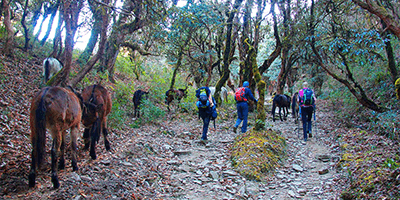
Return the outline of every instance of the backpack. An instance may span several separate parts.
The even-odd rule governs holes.
[[[240,102],[245,101],[247,101],[247,98],[245,98],[245,87],[241,87],[237,89],[235,93],[235,99]]]
[[[211,108],[208,96],[209,97],[210,90],[205,87],[202,87],[197,90],[196,91],[196,96],[198,99],[197,103],[196,101],[196,107],[197,105],[198,109],[206,110],[207,114],[210,114],[211,116],[210,120],[214,120],[214,129],[215,127],[215,119],[217,118],[218,114],[216,108],[216,102],[213,96],[212,99],[214,105]],[[199,113],[199,118],[200,116],[200,111]]]
[[[303,89],[303,93],[301,97],[301,103],[304,105],[313,105],[314,103],[314,94],[312,90],[308,88],[304,88],[306,89]]]

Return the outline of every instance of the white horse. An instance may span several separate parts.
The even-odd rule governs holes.
[[[227,96],[228,96],[228,92],[226,88],[225,87],[221,87],[221,91],[220,92],[221,96],[221,100],[224,101],[225,99],[226,103],[228,101]],[[211,95],[214,96],[215,91],[215,87],[209,87],[210,91],[211,91]]]
[[[44,84],[46,84],[50,78],[56,74],[59,71],[63,68],[63,66],[61,62],[55,58],[49,57],[51,58],[46,58],[43,62],[43,80]]]

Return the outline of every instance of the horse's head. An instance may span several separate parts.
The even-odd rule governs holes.
[[[186,86],[185,89],[179,89],[180,93],[179,95],[181,100],[181,98],[186,98],[187,96],[187,92],[188,86]]]
[[[169,89],[169,91],[168,89],[166,93],[165,96],[166,94],[165,99],[165,103],[169,104],[174,98],[174,92],[175,94],[174,89]]]
[[[86,128],[92,124],[98,119],[99,115],[98,113],[102,110],[103,106],[103,104],[101,104],[97,105],[91,102],[83,102],[82,122],[82,123]]]

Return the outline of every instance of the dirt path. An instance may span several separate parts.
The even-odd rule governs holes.
[[[91,160],[87,152],[80,151],[78,163],[79,168],[78,172],[72,172],[68,153],[66,159],[66,169],[59,172],[61,187],[56,190],[52,189],[50,178],[49,168],[39,173],[36,187],[29,190],[27,179],[29,167],[29,152],[25,152],[24,157],[3,165],[0,199],[155,199],[295,199],[299,198],[310,199],[333,199],[338,198],[335,182],[340,176],[334,169],[337,147],[333,142],[331,133],[334,128],[329,118],[330,114],[328,110],[319,112],[316,117],[322,123],[317,123],[317,135],[306,143],[301,142],[297,134],[296,126],[291,118],[286,121],[267,122],[267,127],[281,131],[286,140],[288,156],[282,168],[277,169],[276,175],[263,182],[249,181],[234,171],[231,165],[229,148],[237,135],[230,130],[234,120],[234,111],[230,110],[225,113],[220,113],[221,119],[217,123],[217,130],[210,130],[208,137],[210,141],[206,144],[199,142],[202,123],[196,116],[184,114],[171,114],[170,119],[160,124],[148,124],[140,128],[132,129],[111,130],[110,138],[112,151],[107,153],[101,139],[98,148],[98,160]],[[250,114],[250,127],[254,120],[254,115]],[[23,138],[21,142],[29,144],[29,138]]]
[[[292,118],[284,122],[279,121],[273,122],[268,122],[267,127],[271,127],[282,132],[283,136],[287,138],[287,143],[288,157],[283,167],[278,169],[275,176],[271,177],[267,182],[259,182],[249,181],[235,172],[232,167],[229,158],[229,147],[236,135],[228,129],[229,124],[223,124],[219,126],[225,127],[212,131],[208,136],[212,140],[205,145],[197,140],[192,140],[186,148],[178,147],[175,151],[175,156],[170,162],[176,166],[172,173],[171,177],[181,190],[179,194],[174,194],[180,199],[294,199],[298,198],[313,199],[334,199],[338,197],[336,191],[334,182],[340,175],[333,170],[338,157],[331,152],[331,147],[335,148],[334,144],[330,145],[330,140],[325,132],[325,126],[329,124],[317,124],[316,135],[307,142],[302,142],[302,136],[299,140],[297,133],[297,126]],[[317,117],[323,122],[326,114],[321,112]],[[201,130],[201,123],[197,128]]]

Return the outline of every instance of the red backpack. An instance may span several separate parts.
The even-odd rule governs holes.
[[[237,89],[235,93],[235,99],[240,102],[243,101],[247,101],[247,99],[245,97],[245,87],[241,87]]]

